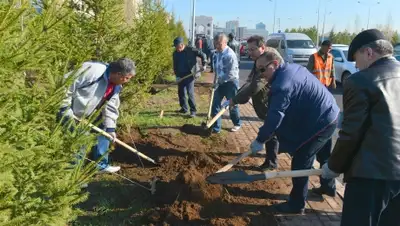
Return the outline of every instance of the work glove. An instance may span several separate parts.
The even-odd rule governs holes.
[[[253,155],[263,150],[264,148],[264,143],[262,143],[256,140],[255,140],[251,143],[250,148],[250,149]]]
[[[322,167],[322,173],[321,177],[325,179],[332,179],[337,177],[341,174],[337,173],[336,173],[330,169],[329,168],[327,163],[325,163]]]
[[[114,132],[108,132],[108,133],[111,137],[112,138],[111,140],[114,144],[116,137],[116,133]]]

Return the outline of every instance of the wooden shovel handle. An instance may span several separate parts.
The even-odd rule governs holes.
[[[226,106],[225,106],[212,118],[210,122],[207,123],[206,127],[209,128],[219,119],[217,118],[220,118],[225,112],[226,111],[229,109],[229,102],[227,101],[228,104],[225,103]]]
[[[154,160],[140,152],[136,150],[129,145],[116,138],[115,139],[108,133],[94,125],[83,120],[81,120],[75,116],[74,115],[74,119],[85,123],[94,130],[99,133],[111,140],[124,147],[130,151],[133,152],[143,158],[157,165],[157,164]]]
[[[252,153],[251,150],[246,152],[245,152],[238,157],[234,159],[222,168],[215,173],[218,173],[225,172],[231,168],[244,158],[248,156]]]
[[[264,173],[266,179],[276,178],[287,177],[303,177],[315,175],[321,175],[322,173],[322,169],[310,169],[308,170],[303,170],[285,171],[267,172]]]

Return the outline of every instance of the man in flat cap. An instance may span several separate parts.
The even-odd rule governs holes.
[[[195,98],[194,86],[195,80],[201,76],[201,71],[204,71],[206,62],[206,56],[201,50],[194,48],[190,46],[186,46],[182,37],[178,37],[174,39],[174,44],[175,50],[173,53],[173,69],[176,76],[176,81],[192,73],[196,73],[193,77],[191,76],[185,79],[178,84],[178,93],[179,103],[181,108],[178,112],[182,114],[186,114],[188,112],[188,108],[186,100],[186,92],[188,96],[188,102],[190,109],[190,117],[195,117],[197,109],[196,107]],[[201,66],[197,62],[197,57],[201,58]]]
[[[395,226],[400,224],[400,63],[393,58],[393,47],[380,31],[375,29],[370,29],[359,33],[350,44],[348,55],[348,61],[356,61],[356,67],[361,70],[348,77],[344,86],[343,102],[344,110],[344,118],[337,142],[329,160],[323,167],[323,178],[336,178],[340,173],[344,173],[344,180],[347,184],[345,192],[341,226]]]

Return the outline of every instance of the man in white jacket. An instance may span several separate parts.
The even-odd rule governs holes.
[[[129,81],[136,73],[136,67],[134,62],[127,58],[122,58],[116,61],[106,64],[99,62],[87,62],[83,63],[82,67],[75,72],[70,72],[64,76],[67,78],[72,75],[77,76],[67,92],[65,98],[62,102],[60,110],[58,114],[58,120],[63,119],[63,123],[75,117],[80,118],[88,117],[97,111],[101,109],[101,113],[94,123],[100,123],[99,127],[115,138],[116,134],[115,132],[117,120],[119,113],[118,109],[120,104],[119,95],[123,84]],[[97,145],[93,149],[93,155],[96,160],[104,155],[99,164],[100,170],[104,172],[117,172],[121,168],[118,166],[110,166],[109,164],[107,152],[111,141],[99,134]]]

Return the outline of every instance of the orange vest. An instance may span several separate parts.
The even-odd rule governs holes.
[[[321,56],[318,53],[318,52],[313,54],[314,58],[314,64],[313,73],[320,81],[323,84],[327,87],[330,86],[334,78],[331,77],[333,60],[332,54],[328,53],[325,63]]]

